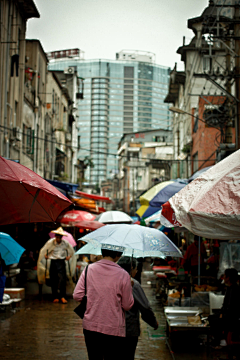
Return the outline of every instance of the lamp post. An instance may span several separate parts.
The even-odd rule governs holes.
[[[209,122],[200,118],[199,117],[192,114],[184,110],[174,107],[170,107],[169,110],[175,113],[182,114],[186,114],[191,116],[206,124],[211,127],[215,128],[221,132],[221,141],[224,142],[224,135],[223,131],[224,127],[224,124],[221,124],[220,120],[219,122],[218,120],[219,126],[215,126],[211,123],[210,125]]]
[[[173,107],[171,107],[168,109],[174,113],[182,114],[186,114],[191,116],[205,123],[207,123],[206,121],[200,118],[199,117],[188,112],[179,108]],[[220,129],[216,126],[212,125],[210,126],[213,127],[219,130]]]
[[[169,110],[175,113],[182,114],[187,114],[191,115],[192,114],[188,113],[185,111],[181,109],[174,107],[170,107]]]
[[[208,122],[204,120],[195,115],[192,114],[184,110],[174,107],[171,107],[168,109],[174,113],[182,114],[186,114],[191,116],[205,123],[206,123]],[[219,130],[219,127],[212,125],[210,126]]]

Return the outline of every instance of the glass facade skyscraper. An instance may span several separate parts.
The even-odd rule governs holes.
[[[83,100],[79,101],[79,119],[78,123],[81,147],[78,156],[81,159],[88,157],[92,159],[94,166],[86,171],[86,177],[89,182],[99,184],[104,180],[111,178],[118,168],[117,161],[117,154],[118,144],[123,134],[153,129],[171,129],[172,125],[171,114],[168,109],[168,105],[163,102],[168,92],[168,87],[170,68],[158,65],[152,62],[150,57],[141,58],[148,61],[140,61],[132,57],[124,60],[124,54],[121,59],[113,60],[83,60],[79,58],[70,58],[56,59],[50,62],[49,69],[67,71],[67,69],[73,67],[77,70],[78,76],[84,78],[84,96]]]

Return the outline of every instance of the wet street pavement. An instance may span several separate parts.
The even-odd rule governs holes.
[[[69,285],[67,290],[69,303],[65,305],[61,304],[52,304],[51,298],[50,288],[44,285],[42,301],[38,297],[38,288],[37,283],[30,282],[26,284],[26,298],[17,309],[15,313],[9,309],[4,313],[0,313],[0,330],[1,334],[0,353],[0,359],[18,360],[27,359],[25,360],[63,359],[70,360],[74,359],[87,360],[87,355],[82,328],[82,321],[73,311],[77,303],[71,297],[71,289]],[[199,341],[192,342],[188,336],[184,335],[177,347],[170,343],[170,349],[166,344],[165,321],[163,313],[163,309],[154,294],[154,290],[147,282],[147,278],[143,272],[142,281],[142,285],[159,322],[159,329],[155,331],[141,320],[141,326],[142,332],[138,344],[135,359],[140,360],[177,360],[214,359],[218,358],[216,353],[210,353],[207,357],[206,350],[206,346],[203,339],[201,346]]]
[[[43,291],[43,299],[40,301],[37,296],[38,292],[37,284],[30,284],[31,292],[35,289],[35,294],[28,295],[26,300],[22,302],[21,307],[14,313],[8,309],[5,315],[0,313],[0,324],[1,340],[0,347],[1,359],[17,360],[24,359],[30,360],[36,359],[40,360],[47,359],[76,359],[87,360],[87,354],[81,325],[82,321],[73,311],[77,303],[70,298],[70,293],[68,288],[69,298],[68,305],[58,304],[53,304],[51,301],[50,289],[44,286]],[[156,315],[160,325],[159,329],[155,331],[146,324],[142,322],[142,333],[138,345],[136,355],[136,359],[159,359],[172,360],[169,351],[165,344],[165,325],[161,311],[157,311],[157,302],[152,304],[156,311]],[[152,289],[147,285],[146,292],[152,293]]]

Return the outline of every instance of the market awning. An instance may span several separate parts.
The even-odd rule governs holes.
[[[74,193],[79,186],[78,184],[69,183],[65,182],[61,182],[56,180],[50,180],[46,179],[46,181],[47,181],[54,186],[63,190],[67,192],[71,192]]]
[[[108,203],[112,203],[112,200],[108,197],[106,197],[98,195],[90,194],[80,191],[76,190],[75,193],[79,196],[89,199],[97,201],[100,201]]]
[[[105,208],[101,207],[98,206],[94,200],[87,199],[83,198],[79,198],[69,195],[71,196],[69,196],[72,202],[79,207],[80,207],[89,211],[92,212],[99,214],[106,211]]]

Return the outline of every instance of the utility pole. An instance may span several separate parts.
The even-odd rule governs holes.
[[[180,136],[179,125],[178,123],[177,138],[177,154],[179,158],[180,152]],[[177,175],[179,179],[180,177],[180,163],[178,160],[177,167]]]
[[[231,120],[232,116],[232,112],[231,101],[228,97],[227,101],[228,101],[229,116],[230,114],[231,118],[229,120],[225,130],[224,142],[226,143],[230,143],[230,145],[233,141],[232,136],[232,122]],[[230,71],[231,67],[231,61],[230,46],[231,46],[230,39],[227,39],[226,42],[226,71]],[[227,92],[231,94],[231,79],[228,77],[227,76],[226,87]]]

